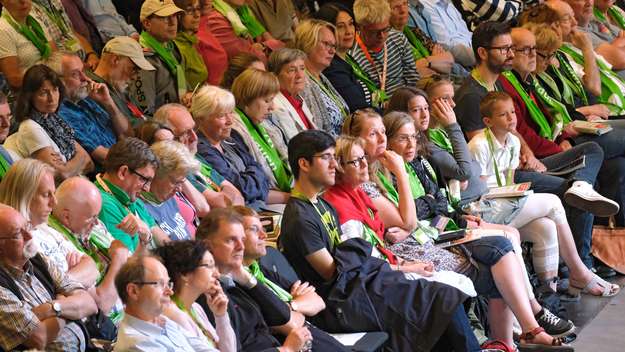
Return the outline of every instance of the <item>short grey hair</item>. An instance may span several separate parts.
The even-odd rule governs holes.
[[[186,175],[190,173],[194,173],[198,171],[200,167],[199,161],[193,157],[186,146],[178,142],[172,141],[160,141],[155,143],[150,147],[159,160],[160,163],[156,173],[155,177],[160,179],[173,174],[182,174]]]
[[[232,93],[220,87],[209,85],[205,85],[197,91],[194,97],[193,97],[190,111],[194,119],[198,124],[204,120],[208,115],[212,115],[219,113],[229,112],[235,108],[235,99]]]
[[[268,60],[268,70],[276,75],[278,75],[284,66],[299,59],[305,60],[307,57],[306,53],[301,50],[292,48],[283,48],[278,50],[271,53]]]

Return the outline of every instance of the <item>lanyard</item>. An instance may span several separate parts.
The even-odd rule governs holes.
[[[340,238],[338,232],[338,226],[334,218],[329,210],[325,208],[322,201],[318,200],[317,204],[321,204],[320,205],[323,211],[323,213],[320,211],[316,204],[305,195],[294,189],[291,189],[291,196],[296,198],[307,202],[311,204],[319,216],[322,223],[333,245],[336,246],[340,243]]]
[[[369,90],[372,94],[372,105],[378,107],[382,107],[384,102],[386,102],[389,98],[387,94],[381,89],[377,85],[359,65],[348,53],[345,58],[345,60],[352,68],[352,70],[357,79],[364,83]]]
[[[388,52],[386,43],[384,43],[383,52],[383,65],[381,74],[375,62],[371,56],[367,48],[362,40],[358,34],[356,34],[356,41],[366,58],[373,67],[377,73],[380,84],[380,89],[384,91],[386,83],[387,76],[388,56]]]
[[[204,335],[208,339],[209,347],[216,347],[214,342],[213,337],[204,327],[200,322],[199,319],[193,309],[187,309],[182,302],[176,295],[172,295],[171,300],[175,303],[177,307],[189,316],[200,330],[201,330]]]
[[[274,292],[281,300],[285,302],[289,302],[293,300],[293,296],[288,292],[278,285],[270,280],[266,278],[259,265],[257,261],[253,261],[249,266],[244,268],[260,282],[262,283]]]
[[[494,144],[493,140],[494,138],[490,129],[491,128],[485,128],[485,135],[487,140],[493,163],[495,173],[498,186],[501,187],[505,184],[502,183],[498,165],[496,160],[496,156]],[[512,169],[508,167],[508,171],[506,175],[505,186],[512,185]],[[513,158],[513,153],[511,149],[510,154],[510,165]]]
[[[489,92],[496,91],[498,90],[496,84],[493,84],[490,88],[487,83],[481,78],[481,76],[478,71],[476,67],[470,73],[472,77],[476,80],[476,82],[486,89]]]
[[[327,87],[323,81],[324,80],[317,80],[306,68],[306,71],[308,78],[314,81],[320,88],[330,99],[334,101],[335,104],[339,109],[344,119],[348,116],[348,113],[346,112],[344,104],[341,101],[331,89]]]

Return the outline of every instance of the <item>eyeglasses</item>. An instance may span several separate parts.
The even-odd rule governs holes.
[[[138,281],[132,282],[133,284],[142,285],[152,285],[164,290],[166,288],[170,289],[168,290],[173,290],[174,284],[172,281],[168,281],[161,280],[157,281]]]
[[[390,26],[387,27],[379,30],[372,30],[364,28],[362,28],[362,30],[367,32],[372,36],[382,36],[387,34],[391,31],[392,27]]]
[[[22,240],[26,234],[30,234],[33,229],[32,223],[28,222],[27,222],[23,228],[17,230],[17,232],[10,236],[4,236],[0,237],[0,240]]]
[[[549,54],[544,54],[540,52],[537,51],[537,55],[543,59],[547,61],[551,61],[556,55],[557,52],[553,52]]]
[[[319,158],[325,161],[336,161],[335,155],[330,153],[323,153],[325,154],[314,155],[311,157],[315,158]]]
[[[130,172],[136,175],[137,176],[141,179],[143,183],[142,187],[148,187],[152,182],[153,178],[143,175],[135,170],[136,169],[129,168]]]
[[[344,164],[348,164],[354,166],[355,168],[359,168],[367,166],[366,157],[365,155],[362,156],[353,160],[345,161]]]
[[[511,45],[507,46],[491,47],[486,47],[486,49],[491,50],[499,50],[500,54],[502,55],[506,55],[512,51],[513,50],[513,46]]]
[[[532,54],[536,54],[536,50],[537,51],[535,46],[530,46],[532,47],[514,48],[514,50],[515,52],[520,53],[526,56],[528,56]]]
[[[401,143],[406,143],[410,141],[416,142],[417,140],[417,134],[402,134],[395,137],[398,142]]]
[[[178,180],[170,179],[171,184],[177,189],[181,188],[185,181],[186,181],[186,177],[184,177]]]
[[[320,41],[320,45],[321,43],[323,47],[328,50],[336,50],[337,46],[336,44],[331,42],[325,41]]]

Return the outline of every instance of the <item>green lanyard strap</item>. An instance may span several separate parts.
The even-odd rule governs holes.
[[[352,71],[358,80],[362,82],[367,88],[371,92],[372,100],[372,105],[376,107],[381,107],[390,97],[381,89],[377,85],[352,57],[348,53],[345,58],[345,61],[352,67]]]
[[[494,140],[493,142],[494,137],[490,128],[485,128],[485,135],[491,155],[494,169],[498,186],[501,187],[505,184],[502,183],[499,169],[496,159],[496,155],[495,151]],[[513,170],[510,167],[506,175],[505,185],[512,185],[513,184],[512,175]],[[513,158],[513,154],[511,150],[510,155],[510,159],[509,163],[511,164]]]
[[[446,131],[442,128],[430,128],[427,132],[430,141],[439,147],[447,151],[448,152],[453,154],[453,147],[451,142]]]
[[[538,125],[539,129],[538,133],[542,137],[553,141],[557,135],[554,137],[552,128],[546,118],[533,99],[529,95],[512,72],[508,71],[502,72],[502,76],[508,80],[524,102],[533,121]]]
[[[173,54],[174,49],[174,45],[170,42],[163,44],[157,40],[146,31],[142,31],[140,35],[140,44],[145,47],[153,50],[165,64],[172,75],[176,76],[178,93],[180,99],[186,93],[187,89],[186,77],[185,76],[184,69]]]
[[[277,152],[270,137],[264,127],[258,124],[253,124],[245,113],[236,107],[236,111],[251,137],[259,148],[262,154],[266,160],[276,179],[279,189],[285,192],[289,192],[293,181],[293,178],[288,168]]]
[[[39,51],[42,58],[47,59],[51,54],[52,50],[50,45],[41,26],[34,17],[28,15],[26,18],[26,24],[20,24],[16,22],[6,9],[3,9],[1,17],[3,18],[19,33],[28,39]]]
[[[320,204],[324,212],[322,213],[314,202],[308,198],[303,194],[293,189],[291,191],[291,196],[311,204],[319,216],[326,231],[331,241],[333,246],[339,245],[341,241],[338,231],[338,226],[334,218],[329,210],[325,208],[322,201],[318,200],[317,204]]]
[[[279,298],[281,300],[285,302],[289,302],[293,300],[293,296],[288,292],[278,285],[265,277],[264,273],[261,270],[259,265],[256,260],[247,267],[244,268],[261,283],[262,283],[275,293]]]

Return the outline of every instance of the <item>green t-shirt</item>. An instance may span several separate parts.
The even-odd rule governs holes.
[[[139,242],[139,238],[138,234],[130,235],[123,231],[117,228],[117,225],[131,212],[137,216],[148,225],[149,229],[157,225],[154,220],[149,214],[145,208],[143,201],[138,199],[131,203],[129,196],[121,189],[107,180],[101,179],[101,181],[107,186],[111,193],[110,193],[96,180],[96,185],[101,192],[102,200],[102,208],[100,212],[99,217],[113,237],[123,243],[129,248],[130,252],[135,252]]]

